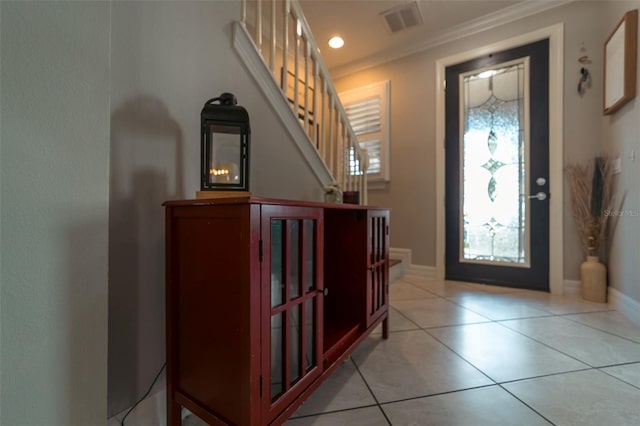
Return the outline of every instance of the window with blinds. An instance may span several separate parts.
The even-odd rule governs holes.
[[[358,141],[360,148],[366,151],[370,162],[366,171],[369,182],[385,182],[389,180],[389,169],[388,158],[389,146],[388,129],[389,113],[388,109],[389,101],[389,80],[345,92],[339,95]],[[358,174],[359,166],[352,148],[349,153],[351,174]]]

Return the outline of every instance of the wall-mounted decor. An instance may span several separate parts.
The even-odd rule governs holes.
[[[579,51],[578,63],[582,65],[581,66],[579,71],[580,75],[577,88],[577,91],[580,97],[583,97],[586,92],[587,88],[591,88],[591,74],[586,65],[593,63],[592,62],[587,53],[587,50],[583,42]]]
[[[636,72],[637,50],[637,33],[638,9],[626,12],[606,41],[604,48],[604,100],[603,111],[604,115],[612,114],[636,96]]]

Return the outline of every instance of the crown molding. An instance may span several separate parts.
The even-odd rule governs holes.
[[[576,0],[554,0],[552,1],[525,1],[501,10],[467,22],[449,28],[431,37],[408,44],[399,48],[395,47],[346,64],[330,68],[332,78],[336,79],[386,63],[396,60],[454,41],[504,25],[508,23],[534,15],[574,2]]]

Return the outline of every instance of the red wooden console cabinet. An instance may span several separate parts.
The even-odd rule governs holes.
[[[166,202],[167,410],[169,426],[180,425],[183,406],[211,425],[266,425],[283,423],[297,408],[379,323],[383,323],[383,337],[388,334],[388,209],[363,206],[302,202],[247,197]]]

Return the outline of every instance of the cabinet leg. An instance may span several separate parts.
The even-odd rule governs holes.
[[[389,320],[388,316],[383,320],[382,325],[382,337],[385,339],[387,339],[389,335],[389,327],[388,320]]]
[[[181,426],[182,422],[181,413],[182,409],[181,405],[177,403],[168,395],[167,398],[167,426]]]

